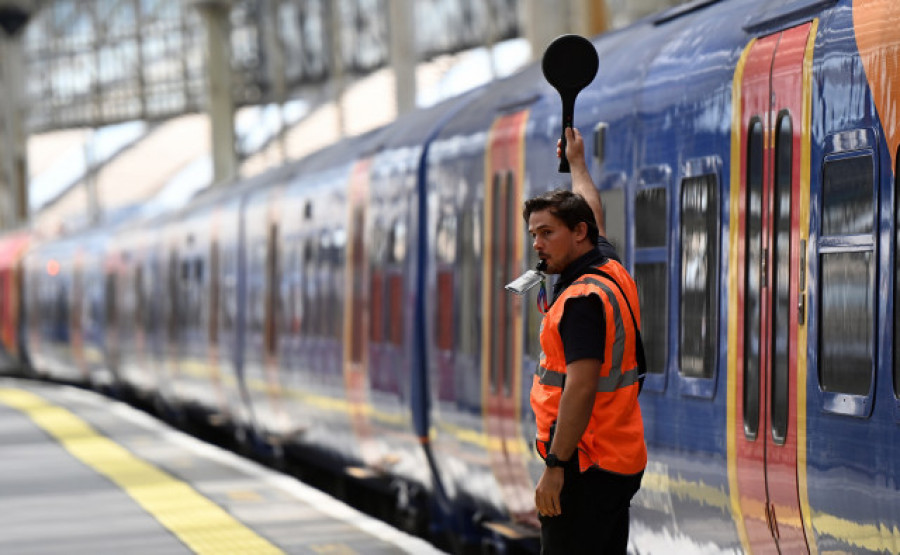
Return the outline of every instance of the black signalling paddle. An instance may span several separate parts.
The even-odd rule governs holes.
[[[562,173],[570,173],[570,166],[565,154],[566,146],[565,129],[572,126],[575,100],[580,91],[592,82],[598,70],[599,62],[596,50],[589,40],[578,35],[568,34],[556,38],[545,50],[542,61],[542,68],[545,79],[558,91],[562,101],[562,117],[561,154],[558,171]]]

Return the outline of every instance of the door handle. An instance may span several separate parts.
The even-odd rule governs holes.
[[[771,534],[776,540],[780,539],[780,536],[777,523],[777,519],[775,513],[775,507],[771,503],[767,502],[765,506],[767,523]]]

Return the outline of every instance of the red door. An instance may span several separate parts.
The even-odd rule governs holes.
[[[758,39],[749,49],[740,86],[740,142],[739,223],[737,288],[739,313],[737,337],[735,397],[732,401],[735,444],[737,494],[747,546],[755,553],[794,553],[807,551],[798,478],[798,429],[805,425],[805,406],[797,401],[806,382],[798,380],[798,358],[805,355],[805,252],[808,206],[808,172],[802,172],[801,155],[808,146],[808,117],[804,115],[804,62],[811,53],[808,41],[811,27],[809,23]]]
[[[353,168],[349,183],[347,236],[343,326],[344,351],[343,356],[343,371],[351,425],[358,441],[364,461],[372,465],[377,464],[378,456],[369,415],[369,371],[367,358],[369,334],[369,303],[367,285],[369,279],[365,236],[368,207],[371,158],[358,161]]]
[[[18,297],[22,291],[21,283],[23,268],[21,264],[22,255],[27,245],[28,240],[25,235],[16,235],[6,240],[0,247],[0,302],[0,350],[15,361],[19,356],[19,304],[22,300]]]
[[[520,423],[522,416],[522,338],[523,328],[521,299],[504,290],[504,285],[519,275],[524,267],[523,262],[524,223],[521,217],[524,164],[524,134],[529,112],[523,111],[500,117],[494,122],[489,136],[485,172],[485,243],[483,276],[486,286],[483,290],[482,383],[485,428],[487,433],[490,463],[512,517],[521,521],[534,520],[533,485],[526,468],[526,456],[531,453],[522,436]]]

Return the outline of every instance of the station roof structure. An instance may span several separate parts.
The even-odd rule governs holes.
[[[21,34],[26,97],[30,100],[24,127],[27,139],[28,201],[32,222],[48,231],[87,224],[120,207],[160,196],[174,198],[210,184],[214,180],[207,109],[208,47],[203,34],[212,34],[203,10],[225,10],[238,176],[249,176],[316,150],[344,136],[360,133],[392,121],[404,108],[393,101],[402,89],[413,89],[416,106],[425,106],[510,73],[541,54],[535,46],[568,31],[591,35],[681,0],[542,2],[538,0],[233,0],[186,1],[114,0],[35,0],[34,12]],[[402,75],[392,60],[398,49],[395,34],[403,29],[388,2],[405,2],[411,8],[404,45],[411,51],[412,70]],[[12,4],[28,0],[0,0]]]

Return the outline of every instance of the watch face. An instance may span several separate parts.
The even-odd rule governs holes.
[[[555,454],[548,454],[545,460],[546,466],[552,468],[560,466],[561,462]]]

